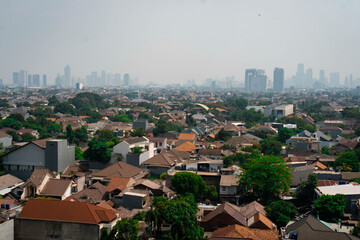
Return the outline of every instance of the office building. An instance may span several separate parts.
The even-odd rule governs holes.
[[[309,68],[308,70],[307,68],[306,75],[306,87],[307,87],[311,88],[313,84],[313,72],[311,68]]]
[[[245,89],[246,91],[255,92],[265,92],[266,90],[267,82],[267,78],[265,74],[265,71],[260,69],[247,69],[245,72]]]
[[[19,72],[13,72],[13,85],[17,86],[19,84],[20,74]]]
[[[60,75],[61,74],[58,74],[55,80],[55,83],[56,87],[60,88],[61,86],[62,88],[62,79]]]
[[[82,90],[84,87],[83,83],[78,83],[80,82],[76,83],[76,89],[78,90]]]
[[[46,87],[47,85],[47,75],[45,74],[43,74],[43,87]]]
[[[32,74],[28,74],[27,83],[27,87],[32,87],[33,83],[33,79]]]
[[[284,89],[284,69],[282,68],[275,68],[274,72],[274,76],[273,81],[274,81],[274,85],[273,87],[275,91],[283,91]]]
[[[320,70],[319,76],[319,80],[321,84],[326,85],[328,84],[327,80],[325,76],[325,70]]]
[[[115,73],[114,76],[113,81],[113,85],[116,86],[120,86],[122,85],[121,78],[121,74],[117,73]]]
[[[64,69],[64,75],[62,80],[63,80],[61,85],[64,87],[70,87],[71,85],[71,69],[69,65],[66,65]]]
[[[27,79],[27,72],[23,70],[21,70],[20,73],[19,77],[19,81],[18,86],[22,87],[26,87]]]
[[[124,80],[123,78],[124,82],[124,86],[129,86],[130,84],[130,78],[129,74],[125,73],[124,76]]]
[[[33,74],[32,77],[32,86],[35,87],[40,87],[40,74]]]

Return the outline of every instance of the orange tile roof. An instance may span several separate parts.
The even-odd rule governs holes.
[[[180,133],[178,139],[179,140],[195,140],[195,135],[196,137],[195,133]]]
[[[186,142],[180,145],[173,149],[179,151],[192,152],[196,147],[196,145],[194,143],[190,142]]]
[[[130,180],[130,178],[120,177],[112,177],[110,181],[108,186],[107,187],[106,192],[111,192],[116,189],[119,189],[120,191],[124,190],[127,186]]]
[[[320,169],[323,170],[327,169],[327,167],[323,164],[320,162],[318,161],[313,164],[314,165]]]
[[[98,224],[104,222],[111,222],[117,217],[115,213],[107,209],[93,205],[88,203],[67,201],[48,200],[30,199],[29,200],[17,218],[24,219],[44,220],[53,221],[70,222],[81,223]]]
[[[270,230],[254,229],[248,228],[240,225],[234,224],[236,225],[232,225],[222,228],[220,228],[214,231],[211,239],[236,238],[243,239],[264,240],[278,240],[278,231],[276,230]]]

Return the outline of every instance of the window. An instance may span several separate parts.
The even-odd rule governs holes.
[[[160,148],[162,146],[162,142],[160,142],[159,144]]]
[[[227,189],[227,188],[223,186],[222,188],[221,186],[221,188],[223,192],[228,190]]]
[[[19,171],[20,165],[17,165],[17,171]]]

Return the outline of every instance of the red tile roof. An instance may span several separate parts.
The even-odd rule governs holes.
[[[30,199],[29,200],[17,218],[24,219],[44,220],[53,221],[70,222],[81,223],[98,224],[104,222],[110,222],[114,220],[117,216],[114,212],[88,203],[66,201],[48,200]]]
[[[106,189],[106,192],[111,192],[116,189],[119,189],[120,191],[124,190],[127,186],[131,178],[116,177],[112,177],[114,178],[111,178],[110,182]]]

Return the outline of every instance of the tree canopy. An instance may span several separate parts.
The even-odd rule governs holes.
[[[358,172],[359,170],[359,160],[355,152],[353,151],[348,151],[341,153],[336,159],[333,166],[336,168],[338,168],[343,171],[346,171],[351,172],[349,171]]]
[[[239,183],[242,187],[246,196],[251,200],[255,200],[259,199],[262,203],[266,203],[278,198],[280,194],[288,191],[292,181],[291,170],[286,164],[283,158],[274,156],[266,156],[266,155],[256,159],[249,159],[244,166],[243,170],[243,174],[241,175]]]
[[[315,201],[314,205],[315,209],[321,220],[338,223],[336,222],[343,217],[346,204],[346,201],[343,195],[339,194],[335,194],[337,195],[323,195],[318,199]]]
[[[88,145],[90,147],[85,151],[83,155],[85,159],[87,159],[91,161],[105,163],[109,162],[111,157],[111,153],[108,149],[108,145],[103,141],[96,138],[92,138]]]
[[[317,184],[318,180],[316,175],[314,174],[309,174],[308,178],[306,182],[302,182],[299,187],[298,187],[295,195],[299,203],[304,204],[310,204],[312,203],[314,199],[315,191],[314,191],[317,186]]]
[[[265,208],[266,212],[266,216],[277,225],[278,228],[284,227],[292,218],[294,218],[297,213],[297,209],[294,204],[288,201],[279,200],[271,203],[267,206]]]

